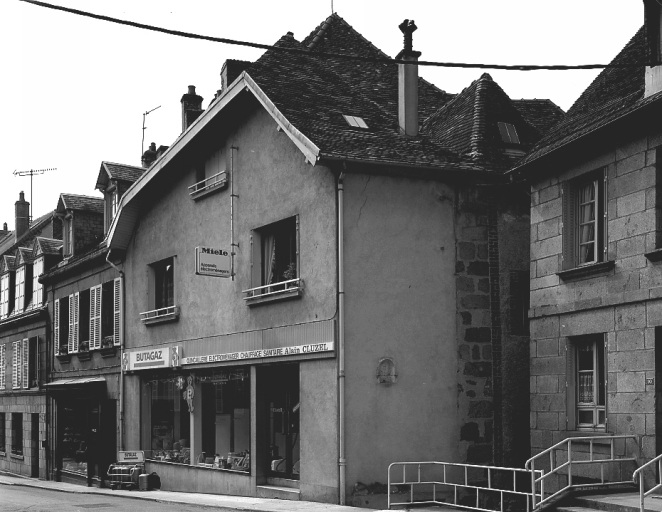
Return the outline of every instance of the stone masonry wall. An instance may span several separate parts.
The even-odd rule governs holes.
[[[35,476],[32,457],[33,447],[38,450],[39,467],[38,472],[39,478],[46,479],[46,451],[40,442],[46,440],[46,404],[45,395],[37,396],[25,394],[15,394],[11,396],[0,396],[0,412],[5,413],[5,440],[6,452],[0,452],[0,471],[5,471],[26,476]],[[12,413],[22,413],[23,447],[23,455],[15,455],[11,454],[12,438]],[[32,439],[32,414],[39,414],[39,439]]]
[[[531,199],[531,322],[530,367],[531,443],[534,454],[573,434],[566,429],[566,345],[571,336],[605,332],[607,341],[607,431],[616,434],[635,434],[641,437],[644,459],[655,455],[655,327],[662,325],[662,264],[647,258],[645,254],[656,249],[658,207],[656,188],[660,186],[656,161],[657,148],[662,144],[662,136],[658,134],[634,139],[566,169],[563,174],[533,184]],[[561,186],[562,182],[604,166],[608,169],[607,202],[608,260],[615,261],[615,267],[603,273],[566,280],[560,279],[562,244],[562,207]]]

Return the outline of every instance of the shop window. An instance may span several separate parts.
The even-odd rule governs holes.
[[[594,266],[607,260],[606,209],[606,171],[602,169],[586,176],[565,182],[562,188],[563,200],[563,270],[569,270],[589,266]],[[566,272],[566,277],[573,274]]]
[[[150,409],[149,416],[151,424],[149,444],[150,450],[146,450],[146,456],[152,459],[185,464],[190,464],[191,460],[190,445],[190,418],[187,403],[183,396],[183,392],[186,387],[186,382],[183,376],[174,378],[153,380],[149,383],[150,389]]]
[[[11,450],[11,454],[18,456],[23,456],[23,413],[12,413],[11,416],[12,423]]]
[[[567,367],[566,376],[568,429],[605,431],[606,427],[606,382],[605,349],[604,335],[598,334],[571,338],[567,348]]]
[[[83,402],[79,403],[73,402],[62,406],[58,409],[60,416],[61,426],[60,430],[61,436],[60,440],[61,470],[78,474],[88,477],[88,457],[89,441],[88,437],[89,427],[89,404]]]
[[[299,242],[298,238],[299,228],[298,215],[269,225],[254,231],[252,236],[253,254],[253,288],[244,291],[248,304],[254,304],[263,302],[267,299],[272,299],[299,296],[302,290],[302,283],[299,273]]]
[[[53,319],[53,336],[55,355],[64,355],[68,354],[69,325],[69,306],[70,300],[68,296],[61,299],[56,299],[54,302]]]
[[[140,314],[141,320],[144,324],[149,324],[178,319],[179,313],[179,309],[175,304],[174,267],[174,257],[170,257],[150,265],[149,282],[149,302],[150,310]]]
[[[6,432],[5,434],[6,417],[4,412],[0,412],[0,453],[5,454],[6,452]]]
[[[32,291],[33,295],[33,307],[41,307],[43,304],[43,288],[42,284],[38,280],[39,276],[44,272],[44,258],[43,256],[36,259],[33,263],[33,271],[32,269],[33,277]]]
[[[0,279],[0,319],[7,318],[12,311],[14,306],[15,284],[15,272],[9,271],[4,273]]]

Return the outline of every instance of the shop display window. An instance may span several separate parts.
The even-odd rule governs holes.
[[[183,390],[185,386],[183,376],[174,378],[154,380],[150,382],[151,392],[151,432],[150,449],[146,451],[146,457],[156,460],[186,464],[190,464],[190,418],[187,403],[183,395]]]
[[[197,463],[207,467],[250,472],[250,380],[248,370],[241,368],[211,374],[200,377],[202,397],[201,419],[202,423],[202,453],[198,458]]]
[[[60,410],[62,425],[61,451],[62,459],[62,470],[87,476],[88,470],[88,456],[89,442],[87,434],[88,428],[88,421],[86,408],[80,407],[76,407],[72,405],[62,406]]]

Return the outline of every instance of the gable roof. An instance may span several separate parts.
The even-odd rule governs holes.
[[[100,168],[96,184],[94,189],[100,189],[105,188],[109,180],[118,180],[133,183],[147,170],[142,167],[103,161]]]
[[[15,262],[16,258],[12,255],[6,254],[0,257],[0,273],[4,273],[8,271],[14,271],[16,267],[15,266]]]
[[[72,194],[66,194],[62,193],[59,198],[57,211],[69,210],[88,211],[103,214],[104,210],[104,201],[102,198]]]
[[[33,258],[43,255],[59,255],[63,244],[61,240],[43,237],[36,237],[33,249]]]
[[[646,47],[645,30],[642,26],[611,63],[615,66],[606,68],[599,74],[568,111],[562,121],[555,125],[514,169],[530,168],[530,164],[593,133],[609,124],[630,114],[662,98],[659,93],[644,99]]]
[[[0,241],[0,255],[8,253],[13,254],[18,247],[23,246],[31,246],[33,240],[52,220],[53,216],[53,212],[49,212],[41,216],[31,222],[27,231],[16,241],[14,237],[14,231],[10,231],[7,236]]]

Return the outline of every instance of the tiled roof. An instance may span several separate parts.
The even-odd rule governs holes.
[[[548,99],[513,99],[513,103],[517,109],[527,121],[538,130],[542,134],[544,134],[564,117],[565,114],[561,108]]]
[[[473,135],[491,142],[498,133],[497,127],[475,125],[475,111],[461,103],[468,98],[456,98],[419,78],[419,117],[422,128],[419,137],[412,138],[401,135],[398,123],[398,68],[396,64],[364,62],[315,55],[316,52],[343,53],[382,58],[387,56],[368,41],[339,16],[334,13],[300,43],[289,33],[278,41],[276,46],[310,50],[311,56],[269,50],[248,69],[247,73],[293,126],[319,148],[321,158],[343,158],[374,162],[435,167],[458,170],[479,170],[502,168],[503,164],[494,165],[485,159],[495,153],[485,152],[483,160],[470,157],[466,145]],[[536,142],[540,136],[538,127],[554,122],[540,119],[548,112],[534,103],[523,106],[527,114],[521,113],[495,83],[479,101],[479,108],[517,120],[525,130],[527,142]],[[368,126],[367,131],[349,126],[342,115],[360,116]],[[455,109],[445,117],[438,111],[456,100]],[[461,133],[455,133],[457,126],[461,124]],[[486,127],[489,133],[479,134]],[[444,129],[453,132],[443,135]]]
[[[0,273],[3,273],[8,270],[13,272],[15,269],[15,262],[16,258],[12,255],[3,255],[0,260]]]
[[[61,240],[54,239],[43,237],[37,237],[35,240],[34,252],[33,253],[35,256],[38,253],[45,255],[59,255],[59,252],[62,247],[63,243]]]
[[[422,129],[436,143],[483,165],[486,169],[502,170],[511,166],[516,155],[511,156],[505,151],[515,149],[522,151],[529,148],[540,139],[541,135],[538,129],[526,119],[520,110],[489,74],[485,73],[425,121]],[[508,144],[503,141],[498,126],[499,122],[513,124],[519,137],[520,145]],[[541,117],[538,112],[530,113],[530,118]]]
[[[33,259],[32,254],[32,248],[22,247],[18,247],[17,253],[16,266],[20,266],[27,263],[28,264],[32,263]]]
[[[53,212],[49,212],[32,221],[27,231],[20,237],[17,242],[14,238],[14,231],[10,231],[7,236],[0,241],[0,256],[9,252],[13,254],[17,247],[24,246],[32,246],[32,239],[52,220]]]
[[[63,209],[70,210],[78,210],[89,211],[103,214],[104,210],[104,202],[103,198],[70,194],[60,194],[60,201],[58,205],[58,211],[61,203]]]
[[[518,165],[520,167],[530,163],[572,142],[649,103],[659,99],[658,95],[643,99],[644,88],[646,47],[644,27],[642,27],[615,58],[611,63],[617,65],[629,64],[631,67],[610,67],[603,70],[573,105],[561,122],[555,125]]]
[[[110,180],[119,180],[133,183],[144,173],[146,169],[141,167],[102,161],[95,189],[98,189],[106,184]]]

